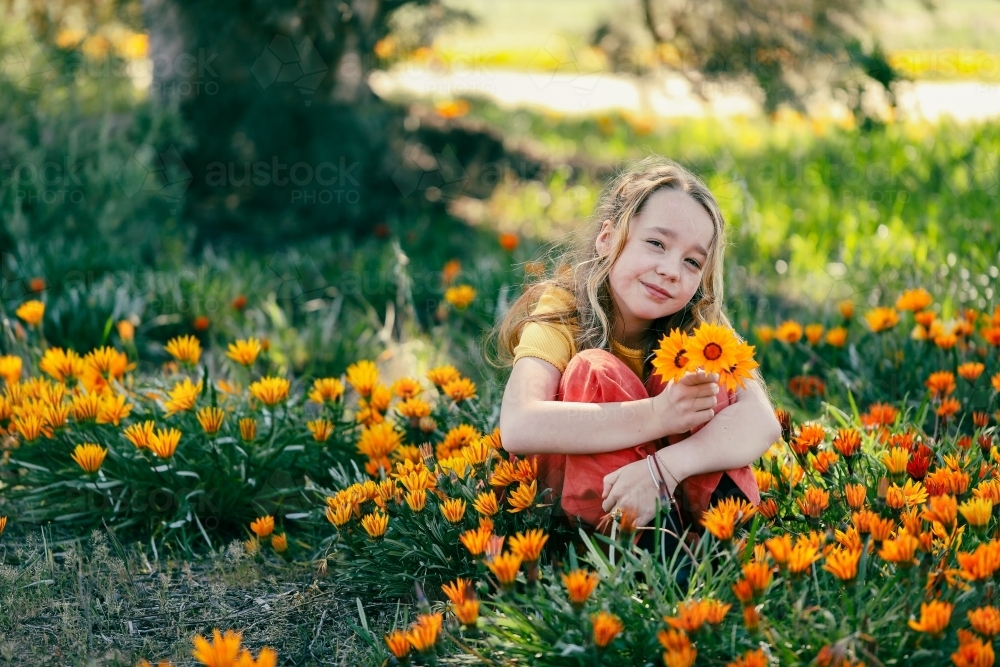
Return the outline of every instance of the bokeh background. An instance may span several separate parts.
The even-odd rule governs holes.
[[[872,307],[907,287],[927,286],[947,316],[990,303],[997,288],[1000,116],[1000,6],[993,0],[942,2],[756,2],[579,1],[276,2],[97,1],[4,2],[0,36],[0,238],[4,312],[31,297],[46,301],[45,337],[51,344],[85,350],[115,337],[112,321],[132,320],[143,360],[163,361],[163,342],[180,333],[195,333],[207,346],[248,334],[268,337],[275,358],[292,374],[340,373],[351,359],[379,355],[423,368],[447,358],[486,386],[497,386],[504,375],[484,362],[481,335],[566,238],[586,226],[601,185],[623,162],[655,152],[677,159],[704,177],[719,198],[732,230],[727,266],[727,299],[735,322],[744,331],[793,317],[832,318],[841,299]],[[446,302],[446,289],[460,284],[476,290],[471,304]]]

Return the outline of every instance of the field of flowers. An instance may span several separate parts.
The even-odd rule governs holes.
[[[917,288],[866,311],[841,302],[836,322],[754,321],[750,347],[779,402],[783,436],[754,467],[762,503],[723,502],[704,514],[675,551],[635,548],[637,532],[665,526],[636,527],[627,512],[614,518],[610,537],[575,532],[550,522],[553,494],[540,486],[534,463],[505,453],[493,410],[474,382],[451,365],[438,365],[389,379],[372,359],[356,359],[339,375],[295,377],[269,359],[268,342],[249,336],[207,353],[197,335],[175,336],[163,348],[169,360],[153,372],[139,372],[133,325],[123,318],[109,344],[82,352],[49,345],[43,334],[44,302],[27,299],[4,326],[14,344],[0,360],[3,506],[0,531],[29,531],[39,525],[103,528],[119,540],[187,556],[228,548],[245,558],[279,565],[312,562],[358,604],[357,634],[374,664],[654,664],[765,665],[993,664],[1000,617],[995,591],[1000,562],[1000,457],[996,433],[1000,387],[1000,306],[944,316],[928,291]],[[240,627],[223,627],[213,635],[192,633],[187,650],[203,665],[274,665],[281,659],[273,648],[242,649]],[[384,634],[369,625],[362,602],[402,601]],[[457,316],[476,299],[475,289],[457,284],[445,301]]]

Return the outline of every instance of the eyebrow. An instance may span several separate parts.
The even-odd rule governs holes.
[[[666,237],[677,240],[678,235],[674,230],[658,227],[651,227],[649,231],[657,232]],[[699,244],[695,244],[694,249],[695,251],[707,258],[709,256],[707,250]]]

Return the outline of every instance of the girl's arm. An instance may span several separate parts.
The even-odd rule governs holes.
[[[603,403],[568,402],[555,400],[562,373],[551,363],[532,357],[523,357],[516,362],[504,391],[499,423],[504,449],[513,454],[523,455],[542,454],[595,454],[620,450],[653,441],[672,433],[682,433],[713,418],[718,387],[716,374],[693,373],[670,385],[657,396],[631,401]]]
[[[750,464],[758,458],[781,437],[781,428],[762,389],[754,380],[747,382],[748,388],[738,392],[736,402],[723,409],[707,424],[696,433],[682,441],[659,450],[656,455],[677,481],[696,474],[734,469]],[[622,467],[604,478],[603,509],[607,512],[627,507],[638,512],[638,525],[647,525],[654,517],[658,494],[650,479],[646,461],[642,460]],[[676,484],[667,474],[668,492],[673,495]]]

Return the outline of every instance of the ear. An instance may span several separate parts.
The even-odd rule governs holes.
[[[601,228],[595,242],[595,248],[600,255],[604,255],[608,253],[610,249],[610,240],[613,229],[613,225],[611,219],[605,219],[602,223]]]

